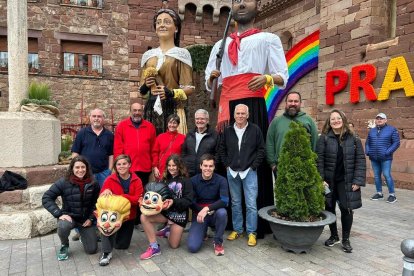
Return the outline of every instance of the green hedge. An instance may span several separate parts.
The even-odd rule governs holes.
[[[191,55],[193,67],[193,71],[197,72],[199,73],[204,71],[207,65],[211,50],[212,50],[213,46],[211,45],[202,44],[198,44],[196,45],[192,45],[187,47],[187,48]]]

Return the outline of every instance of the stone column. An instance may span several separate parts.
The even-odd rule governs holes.
[[[11,112],[20,110],[20,104],[21,100],[27,97],[28,81],[28,46],[27,23],[27,1],[7,1],[7,24],[8,56],[8,73],[9,95],[9,111]]]

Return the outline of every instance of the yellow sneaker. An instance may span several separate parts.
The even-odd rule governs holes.
[[[232,241],[238,239],[238,238],[243,236],[243,233],[239,233],[235,231],[233,231],[228,235],[227,240],[228,240]]]
[[[248,246],[256,246],[257,243],[256,238],[256,234],[250,233],[248,236]]]

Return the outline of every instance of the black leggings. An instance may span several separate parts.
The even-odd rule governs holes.
[[[128,249],[130,245],[131,239],[133,234],[134,226],[134,221],[132,220],[128,220],[123,223],[121,227],[115,234],[108,237],[106,236],[102,236],[102,252],[105,253],[111,253],[113,248],[118,249]]]
[[[341,202],[346,202],[345,182],[339,182],[334,186],[332,193],[332,199],[331,204],[325,203],[325,209],[331,212],[336,215],[336,204],[338,200],[339,208],[341,212],[342,234],[342,239],[349,239],[350,234],[353,221],[353,211],[349,209],[344,208]],[[329,225],[330,230],[332,236],[338,236],[337,224],[335,220],[335,222]]]

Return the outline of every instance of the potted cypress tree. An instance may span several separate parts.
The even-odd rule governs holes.
[[[271,206],[265,207],[259,210],[259,216],[269,222],[275,238],[279,241],[284,249],[295,253],[308,252],[321,234],[325,225],[331,224],[337,218],[333,214],[324,210],[324,194],[323,181],[317,170],[316,164],[317,156],[311,149],[309,135],[305,128],[299,123],[293,121],[290,125],[290,129],[286,135],[279,159],[277,170],[277,177],[274,190],[275,194],[275,206]]]

